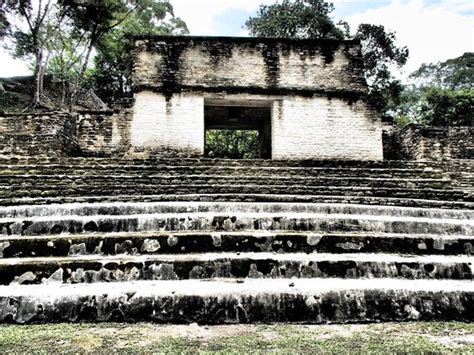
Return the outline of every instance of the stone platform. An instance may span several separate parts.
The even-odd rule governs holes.
[[[44,159],[23,158],[0,160],[0,322],[118,321],[196,322],[209,324],[284,321],[313,323],[421,320],[474,320],[473,248],[474,242],[474,210],[472,161],[433,162],[249,161],[195,159],[148,159],[72,158]]]

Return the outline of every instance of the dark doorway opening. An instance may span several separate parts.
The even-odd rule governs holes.
[[[216,99],[206,99],[204,108],[205,128],[205,153],[206,157],[219,158],[244,159],[271,159],[271,102],[267,101],[239,101]]]

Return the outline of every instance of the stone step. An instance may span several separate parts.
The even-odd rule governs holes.
[[[307,194],[302,195],[294,194],[247,194],[243,193],[227,194],[184,194],[140,195],[136,194],[132,195],[117,194],[113,195],[79,196],[35,197],[0,198],[0,206],[14,206],[79,203],[94,203],[103,202],[114,203],[126,201],[142,203],[153,202],[196,202],[200,201],[209,202],[251,202],[270,203],[274,202],[287,203],[347,203],[363,205],[386,206],[396,206],[422,208],[459,209],[473,210],[474,206],[473,202],[420,199],[382,197],[360,196],[315,195]]]
[[[307,323],[348,322],[399,321],[417,320],[468,321],[474,320],[474,282],[465,280],[344,279],[277,279],[213,280],[140,281],[115,283],[22,285],[0,287],[0,322],[30,323],[92,321],[98,322],[115,321],[135,322],[140,321],[153,321],[163,323],[189,323],[196,322],[204,324],[238,323],[303,322]]]
[[[186,186],[215,184],[213,185],[243,185],[280,186],[284,184],[289,188],[295,185],[336,187],[343,186],[366,187],[395,188],[416,188],[449,189],[450,180],[442,179],[415,179],[356,177],[303,177],[269,176],[265,177],[243,176],[197,175],[185,175],[179,176],[161,175],[141,176],[119,175],[85,176],[77,175],[9,175],[0,177],[0,188],[31,188],[53,186],[68,188],[73,185],[77,187],[84,186],[103,186],[107,187],[119,184],[128,188],[135,186],[177,185]]]
[[[51,165],[80,166],[106,165],[118,166],[122,165],[126,166],[133,165],[168,166],[214,166],[237,167],[355,167],[378,168],[436,168],[445,166],[445,162],[427,161],[377,161],[335,160],[271,160],[253,159],[249,160],[241,159],[220,159],[198,158],[124,158],[117,157],[113,158],[79,157],[50,157],[52,158],[40,157],[36,158],[32,157],[27,158],[17,157],[11,158],[0,158],[0,165],[4,166],[11,165]],[[461,162],[465,164],[466,159]]]
[[[157,174],[165,174],[174,176],[193,175],[213,175],[236,176],[250,174],[253,176],[299,176],[303,177],[314,176],[330,176],[343,177],[347,176],[360,177],[398,178],[435,178],[439,179],[443,178],[443,171],[439,169],[425,168],[418,169],[414,168],[375,168],[353,167],[249,167],[204,166],[164,166],[142,165],[131,165],[127,166],[119,165],[90,165],[81,166],[59,165],[0,165],[0,176],[5,175],[40,175],[44,174],[94,176],[106,174],[123,175],[135,175],[147,176]]]
[[[118,255],[123,254],[134,255],[175,254],[217,252],[265,252],[288,253],[294,252],[311,253],[397,253],[407,255],[474,255],[474,236],[453,236],[418,234],[362,233],[332,233],[244,231],[245,232],[144,232],[67,234],[34,236],[4,236],[0,238],[0,258],[96,255]]]
[[[260,252],[258,253],[221,253],[145,255],[135,256],[126,255],[108,256],[96,255],[69,257],[45,257],[0,259],[0,284],[33,284],[53,282],[67,283],[116,282],[143,280],[214,279],[219,278],[348,278],[386,278],[429,279],[461,279],[472,280],[474,269],[473,258],[466,256],[405,256],[389,254],[370,254],[358,253],[354,254],[294,253],[281,254],[275,253]]]
[[[349,214],[377,216],[422,217],[440,219],[451,219],[474,220],[474,210],[452,210],[429,208],[400,207],[331,203],[292,203],[264,202],[260,203],[250,202],[199,202],[187,201],[165,202],[134,202],[122,201],[107,203],[82,203],[14,206],[8,207],[0,207],[0,218],[31,218],[52,216],[56,217],[63,216],[105,216],[138,215],[156,213],[222,213],[226,214],[257,213],[300,213],[333,214]]]
[[[59,216],[10,217],[0,218],[0,230],[3,235],[38,235],[68,233],[73,234],[97,232],[180,231],[291,231],[336,232],[372,232],[412,234],[467,235],[474,235],[474,222],[470,220],[449,218],[441,219],[437,218],[355,214],[337,213],[332,214],[304,212],[284,212],[197,212],[175,213],[154,213],[125,215]]]
[[[135,184],[131,182],[127,184],[102,184],[98,186],[91,185],[61,184],[46,186],[37,184],[33,187],[17,185],[0,187],[0,197],[6,199],[28,197],[87,196],[130,195],[154,195],[185,194],[276,194],[352,196],[383,197],[442,200],[453,201],[463,201],[470,202],[474,201],[474,196],[460,189],[404,188],[382,187],[335,186],[279,185],[232,184],[228,185],[202,184],[172,184],[168,185],[160,184]]]

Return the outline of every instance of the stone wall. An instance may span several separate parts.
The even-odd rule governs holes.
[[[272,149],[271,158],[276,159],[318,159],[381,160],[383,156],[381,134],[382,129],[377,113],[369,109],[361,99],[352,103],[336,98],[331,99],[318,97],[309,99],[299,96],[279,96],[236,94],[234,95],[221,95],[231,102],[261,101],[272,105],[271,135]],[[131,145],[133,151],[153,151],[162,155],[199,156],[203,154],[205,130],[204,123],[204,105],[206,100],[215,99],[215,95],[207,93],[186,93],[175,95],[167,100],[162,94],[145,91],[136,94],[136,101],[131,129]]]
[[[382,139],[382,129],[380,119],[376,111],[370,110],[362,100],[352,103],[336,98],[331,99],[323,98],[286,97],[282,100],[274,102],[272,125],[272,155],[274,159],[334,159],[357,160],[383,160]]]
[[[384,134],[384,158],[391,160],[439,160],[462,159],[474,159],[474,127],[426,127],[418,125],[410,125],[405,127],[396,128]]]
[[[81,111],[75,114],[71,114],[64,112],[57,112],[37,114],[6,114],[0,115],[0,156],[47,156],[51,157],[70,156],[118,156],[126,154],[130,147],[131,108],[123,106],[114,111]]]
[[[222,100],[239,107],[254,105],[256,100],[267,101],[273,112],[271,132],[272,159],[356,159],[379,160],[383,158],[381,118],[365,102],[367,87],[363,76],[360,45],[357,41],[295,40],[259,38],[201,37],[136,37],[134,53],[133,87],[136,99],[131,128],[131,149],[135,151],[152,150],[161,154],[203,155],[205,130],[204,109],[206,100]]]
[[[135,91],[150,89],[162,92],[167,96],[177,92],[202,90],[219,92],[238,93],[282,94],[290,91],[312,96],[313,93],[352,94],[359,95],[365,93],[367,88],[364,79],[360,57],[360,44],[356,41],[304,40],[266,39],[260,38],[204,37],[159,37],[139,37],[135,42],[133,80]]]
[[[4,114],[0,115],[0,157],[25,156],[42,156],[57,157],[76,154],[78,149],[76,125],[75,118],[68,113],[58,112],[50,112],[52,113],[29,114]]]
[[[81,155],[92,156],[100,156],[123,155],[129,150],[130,142],[131,108],[127,107],[122,107],[114,111],[83,111],[79,112],[77,121],[78,141]]]
[[[199,156],[204,154],[204,101],[202,97],[194,94],[177,94],[167,100],[163,95],[147,91],[135,94],[135,102],[130,134],[131,149],[135,152],[146,151],[162,155],[183,156]]]

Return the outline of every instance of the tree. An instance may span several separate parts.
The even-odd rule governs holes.
[[[5,7],[5,3],[4,0],[0,0],[0,38],[4,38],[8,33],[10,28],[10,24],[6,15]]]
[[[415,82],[417,86],[432,86],[455,89],[467,88],[474,89],[474,53],[465,53],[459,57],[447,60],[443,62],[423,64],[420,68],[411,74],[410,77]]]
[[[82,72],[86,58],[85,54],[88,49],[89,42],[85,33],[72,25],[70,22],[66,25],[62,26],[62,30],[56,33],[50,37],[47,43],[47,47],[50,53],[47,70],[48,74],[53,75],[55,81],[61,83],[61,91],[60,106],[63,108],[71,108],[74,104],[70,101],[75,88],[79,87],[83,87],[88,80],[87,72],[81,77]]]
[[[259,158],[258,148],[259,144],[259,132],[252,130],[206,130],[206,145],[205,150],[208,157],[213,157],[233,159],[252,159]]]
[[[139,6],[140,0],[133,1],[123,0],[105,0],[101,1],[91,0],[60,0],[61,5],[65,8],[72,21],[75,31],[82,33],[81,37],[86,39],[85,51],[81,56],[82,61],[80,67],[77,77],[78,82],[74,86],[71,92],[70,99],[70,110],[76,102],[78,93],[84,84],[91,57],[93,50],[101,38],[125,21],[132,12]]]
[[[354,36],[350,36],[350,29],[347,23],[341,21],[336,25],[330,16],[334,8],[333,4],[322,0],[283,0],[282,2],[270,5],[261,5],[256,16],[248,19],[245,24],[252,36],[293,38],[336,39],[351,38],[360,40],[362,45],[362,53],[365,75],[369,85],[369,102],[382,112],[386,112],[393,108],[399,99],[402,89],[401,83],[393,78],[389,68],[393,66],[404,66],[409,54],[407,47],[398,48],[395,43],[396,34],[387,30],[382,26],[363,24],[359,26]]]
[[[32,103],[34,107],[39,106],[43,90],[43,78],[51,58],[56,62],[56,69],[60,66],[63,74],[68,66],[70,70],[80,62],[80,68],[77,78],[78,83],[72,93],[76,93],[85,75],[94,45],[98,38],[109,30],[117,12],[125,8],[122,0],[106,0],[98,2],[94,0],[17,0],[2,3],[6,14],[6,20],[1,22],[6,34],[12,43],[14,57],[28,58],[33,63],[35,87]],[[61,65],[57,64],[62,54],[67,63],[70,58],[66,60],[68,52],[73,57],[70,65],[65,64]],[[75,47],[76,51],[72,54],[71,50]]]
[[[245,24],[252,36],[267,37],[294,38],[319,38],[344,39],[344,32],[336,26],[330,16],[334,8],[333,4],[322,0],[283,0],[283,2],[270,5],[264,5],[260,6],[257,15],[248,19]]]
[[[28,58],[33,63],[35,83],[34,107],[41,102],[43,77],[46,70],[62,83],[61,104],[68,102],[69,110],[73,109],[79,93],[84,87],[94,82],[99,83],[114,95],[126,92],[131,70],[131,54],[132,44],[129,36],[136,34],[160,34],[187,33],[187,28],[183,21],[173,16],[173,9],[168,0],[13,0],[6,2],[0,0],[0,37],[5,36],[9,38],[14,56]],[[94,52],[97,52],[96,69],[90,65]]]
[[[0,25],[3,30],[3,34],[9,38],[12,44],[14,57],[27,58],[33,62],[35,88],[33,98],[33,106],[37,106],[40,102],[43,88],[43,79],[48,58],[45,54],[46,48],[46,44],[50,37],[60,30],[61,26],[66,14],[61,7],[57,6],[56,2],[52,0],[20,0],[16,1],[10,1],[2,3],[1,9],[4,17],[1,21]]]
[[[390,66],[402,67],[407,61],[409,54],[407,47],[398,48],[395,43],[396,37],[395,33],[385,30],[384,26],[367,24],[360,24],[354,38],[360,40],[362,47],[362,56],[365,76],[369,86],[369,90],[368,101],[381,112],[393,112],[396,106],[400,104],[401,96],[403,89],[403,85],[391,75]]]
[[[95,59],[95,68],[93,74],[93,80],[94,88],[100,97],[109,102],[113,101],[117,98],[122,97],[128,94],[130,90],[130,81],[132,65],[132,51],[133,47],[132,36],[142,34],[155,35],[187,34],[188,30],[185,23],[180,19],[174,16],[173,8],[168,1],[142,0],[132,13],[120,24],[97,41],[96,49],[97,53]]]
[[[424,95],[420,110],[421,112],[421,122],[428,125],[435,126],[474,126],[474,121],[473,109],[474,105],[474,90],[470,89],[464,89],[456,90],[431,87],[424,90]]]
[[[466,53],[459,57],[450,59],[443,62],[422,64],[419,69],[412,73],[409,77],[412,81],[411,85],[407,85],[402,93],[400,102],[395,110],[395,122],[403,125],[413,123],[436,126],[472,126],[474,122],[473,112],[474,84],[474,53]]]

